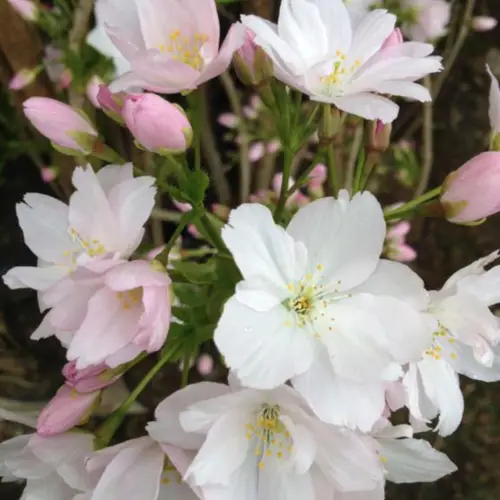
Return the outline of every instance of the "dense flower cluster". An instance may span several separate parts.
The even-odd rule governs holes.
[[[430,101],[430,89],[415,82],[443,68],[428,41],[444,35],[450,6],[442,0],[405,0],[401,5],[414,16],[396,29],[397,16],[369,1],[315,0],[282,0],[277,25],[250,14],[231,26],[222,46],[215,0],[99,0],[96,4],[96,25],[87,42],[115,60],[115,78],[109,87],[93,78],[88,100],[130,131],[138,148],[152,158],[148,175],[123,160],[101,167],[77,166],[72,175],[73,192],[67,204],[53,197],[29,192],[15,209],[26,244],[38,259],[37,267],[15,267],[2,276],[7,287],[36,289],[43,320],[31,337],[36,340],[55,336],[67,350],[63,385],[37,418],[36,432],[0,443],[0,474],[6,480],[26,480],[25,498],[36,500],[107,500],[112,499],[171,500],[384,500],[386,483],[432,482],[457,470],[451,459],[415,435],[427,429],[447,437],[459,427],[465,406],[458,375],[488,382],[500,380],[500,322],[490,307],[500,303],[500,252],[495,252],[454,273],[440,290],[427,290],[422,279],[406,264],[417,256],[405,240],[412,226],[405,219],[409,211],[431,200],[451,223],[471,224],[499,211],[499,151],[482,153],[449,176],[441,188],[411,202],[385,208],[365,187],[371,172],[362,171],[365,156],[359,157],[355,180],[326,197],[335,181],[330,154],[327,166],[314,158],[305,173],[292,177],[289,158],[312,143],[326,149],[348,114],[368,121],[367,165],[389,147],[390,125],[400,111],[392,96]],[[247,107],[218,117],[223,127],[238,129],[236,142],[250,144],[244,159],[252,163],[284,150],[284,172],[270,177],[271,185],[254,193],[233,209],[218,202],[209,214],[204,206],[207,181],[201,168],[199,106],[190,114],[154,93],[188,93],[227,70],[235,52],[239,72],[261,92]],[[142,385],[92,434],[84,425],[107,390],[135,363],[152,352],[160,358],[143,385],[168,361],[182,361],[185,377],[181,388],[159,403],[144,436],[109,446],[112,436]],[[105,145],[88,117],[62,102],[33,97],[24,103],[25,115],[59,152],[78,157],[93,157],[112,163],[118,154]],[[178,227],[166,245],[149,252],[141,245],[159,186],[164,186],[178,209]],[[189,364],[206,340],[213,340],[228,370],[228,383],[210,382],[187,384]],[[210,244],[198,256],[214,255],[220,259],[182,263],[183,248],[175,258],[171,252],[184,227]],[[185,326],[205,303],[217,299],[217,283],[236,275],[226,288],[213,325],[204,316],[187,342]],[[500,89],[490,70],[492,81],[490,97],[491,145],[500,137]],[[245,118],[256,123],[263,107],[279,125],[270,132],[240,128]],[[36,19],[28,1],[11,1],[28,20]],[[402,408],[410,422],[394,426],[390,418]],[[212,373],[214,360],[206,355],[201,373]],[[186,151],[195,143],[193,169]],[[214,286],[198,297],[201,285]],[[320,109],[324,114],[310,131]],[[214,279],[216,265],[224,270]],[[310,98],[302,107],[302,94]],[[404,42],[402,32],[414,41]]]

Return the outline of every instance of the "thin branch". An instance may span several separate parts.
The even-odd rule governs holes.
[[[227,70],[220,77],[221,81],[228,96],[233,113],[237,116],[239,133],[240,173],[240,191],[239,196],[241,204],[247,201],[250,193],[251,185],[251,168],[249,158],[249,139],[244,115],[239,97],[234,82]]]
[[[201,143],[203,154],[207,163],[218,201],[223,204],[228,205],[231,200],[231,193],[229,185],[224,172],[224,166],[217,148],[215,136],[211,125],[210,112],[206,98],[206,88],[199,89],[204,92],[205,104],[203,107],[204,112],[203,121],[203,125],[201,128]]]
[[[422,150],[421,154],[422,160],[422,169],[420,175],[420,179],[414,194],[414,198],[417,198],[425,192],[427,188],[431,172],[433,161],[433,103],[430,101],[423,104],[423,113],[422,117],[423,121],[422,136]],[[424,85],[429,89],[431,85],[431,80],[428,74],[424,79]]]
[[[163,221],[170,222],[174,222],[178,223],[182,217],[182,213],[161,208],[157,207],[153,209],[151,217],[158,220]]]

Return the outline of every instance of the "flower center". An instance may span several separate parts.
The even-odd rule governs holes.
[[[444,349],[440,344],[441,341],[447,340],[449,344],[453,344],[457,341],[449,333],[447,329],[439,322],[439,329],[433,333],[433,337],[432,346],[424,351],[424,354],[437,360],[441,359],[443,355],[447,354],[452,360],[457,359],[457,355],[455,352],[451,352],[450,353],[448,349]]]
[[[72,241],[79,243],[83,250],[88,256],[93,257],[99,256],[105,254],[106,250],[104,246],[99,240],[95,239],[85,239],[74,229],[70,227],[69,231]],[[65,257],[71,257],[72,264],[76,264],[75,252],[78,256],[79,252],[72,251],[68,251],[63,252]]]
[[[258,467],[262,470],[265,466],[265,461],[274,458],[280,460],[290,455],[293,450],[293,441],[290,434],[283,423],[279,419],[281,409],[279,405],[272,405],[264,404],[257,415],[254,423],[247,423],[245,426],[247,439],[255,443],[254,453],[258,460]]]
[[[142,302],[143,289],[139,287],[131,290],[119,292],[116,293],[116,296],[121,303],[121,305],[124,310],[128,310],[136,306]]]
[[[321,83],[325,85],[328,93],[332,93],[335,90],[339,91],[346,81],[348,79],[358,70],[361,65],[361,60],[357,59],[354,63],[347,67],[345,65],[346,56],[342,51],[338,50],[336,52],[336,57],[332,64],[332,70],[328,73],[320,77]]]
[[[162,484],[167,485],[176,484],[180,484],[183,482],[181,476],[175,467],[174,467],[167,457],[164,461],[164,466],[161,480]]]
[[[167,52],[172,55],[172,59],[183,63],[190,66],[194,69],[198,70],[202,70],[204,65],[204,60],[201,54],[202,47],[209,39],[208,35],[201,33],[196,33],[192,36],[183,36],[180,30],[177,29],[171,32],[168,38],[170,43],[166,44],[161,44],[158,48],[162,53]]]

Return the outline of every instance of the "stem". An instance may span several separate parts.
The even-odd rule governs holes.
[[[240,142],[239,141],[240,164],[240,190],[239,197],[242,204],[249,198],[251,183],[251,168],[249,158],[249,137],[241,104],[234,82],[227,70],[220,77],[222,83],[228,96],[233,112],[237,116]]]
[[[192,210],[183,214],[174,232],[165,247],[165,248],[158,257],[157,260],[161,260],[165,265],[168,263],[168,258],[169,254],[185,227],[192,222],[195,218],[199,216],[199,209],[193,207]]]
[[[212,224],[205,211],[203,215],[199,220],[200,225],[207,236],[210,243],[218,250],[223,253],[227,253],[227,249],[218,231]]]
[[[121,424],[126,414],[132,405],[149,383],[169,360],[172,353],[170,351],[166,351],[131,393],[129,396],[116,411],[111,414],[99,428],[95,431],[95,448],[100,449],[106,447]]]
[[[288,145],[284,147],[284,164],[282,181],[279,200],[276,209],[274,216],[275,221],[278,222],[282,217],[285,206],[287,199],[288,186],[291,172],[291,168],[293,160],[293,153],[290,147]]]
[[[357,163],[356,161],[358,157],[363,137],[363,123],[356,126],[350,149],[348,160],[344,185],[349,193],[353,194],[353,189],[355,170],[357,175],[356,165]]]
[[[191,356],[190,353],[186,353],[184,357],[183,363],[183,367],[181,381],[181,388],[183,388],[187,386],[188,382],[190,367]]]
[[[332,196],[336,196],[338,192],[338,183],[336,167],[335,163],[335,156],[333,144],[330,144],[327,149],[328,161],[328,169],[331,186]]]
[[[353,185],[352,194],[355,194],[361,190],[361,186],[362,180],[364,176],[364,169],[366,160],[365,149],[361,147],[358,157],[356,167],[355,177]]]
[[[305,183],[309,176],[309,175],[314,169],[319,162],[319,160],[323,152],[318,148],[312,161],[310,165],[305,169],[297,180],[287,192],[287,197],[289,197]]]
[[[439,196],[441,192],[441,185],[440,187],[435,188],[403,205],[403,206],[390,210],[384,212],[384,216],[386,220],[398,218],[407,214],[407,212],[413,211],[416,208],[422,204],[435,198]]]
[[[195,171],[201,171],[201,130],[203,122],[204,94],[201,90],[195,91],[196,99],[195,103],[194,138],[195,166]]]
[[[431,172],[433,161],[433,105],[432,101],[423,104],[423,110],[422,147],[422,151],[421,155],[422,159],[422,167],[420,175],[420,179],[415,191],[414,196],[416,198],[423,194],[427,188]],[[431,84],[431,80],[429,75],[424,76],[424,84],[430,91]]]

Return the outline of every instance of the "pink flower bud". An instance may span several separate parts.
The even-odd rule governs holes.
[[[127,95],[126,92],[112,93],[107,85],[100,85],[97,96],[97,100],[101,109],[112,119],[123,126],[124,122],[122,115],[124,101]]]
[[[32,83],[37,77],[41,70],[41,66],[34,68],[29,68],[23,69],[16,73],[12,78],[9,83],[9,90],[18,90],[22,89]]]
[[[386,39],[383,44],[380,50],[382,51],[391,47],[394,46],[402,44],[404,41],[403,36],[399,28],[395,28],[391,33]]]
[[[267,145],[267,152],[271,154],[275,153],[280,150],[281,146],[281,143],[279,139],[274,139],[270,141],[269,141]]]
[[[309,177],[310,181],[309,182],[309,187],[314,188],[319,188],[323,185],[327,178],[327,173],[328,171],[326,165],[322,164],[317,164],[311,172],[310,171]]]
[[[238,118],[235,114],[231,113],[222,113],[217,119],[219,124],[227,128],[228,128],[232,129],[237,127],[238,123]]]
[[[383,123],[379,120],[373,121],[368,124],[366,142],[369,150],[379,152],[383,152],[387,150],[390,144],[390,140],[392,131],[392,126],[390,123],[386,124]]]
[[[475,31],[482,32],[490,31],[496,27],[498,23],[497,19],[489,16],[477,16],[472,19],[472,27]]]
[[[45,183],[49,183],[54,181],[57,177],[58,172],[56,167],[42,167],[41,170],[41,175],[42,179]]]
[[[214,363],[213,359],[210,355],[206,354],[203,354],[198,358],[197,363],[197,367],[198,371],[201,375],[206,376],[210,375],[212,372],[214,367]]]
[[[183,202],[180,202],[174,199],[172,201],[175,207],[181,212],[186,213],[191,211],[193,209],[192,208],[191,204]]]
[[[451,222],[468,224],[476,222],[500,211],[500,152],[487,152],[477,155],[447,177],[444,183],[441,198],[441,203],[444,209],[446,218]]]
[[[251,163],[256,162],[260,160],[265,154],[265,146],[263,142],[261,140],[250,145],[248,153],[248,158]]]
[[[112,370],[110,370],[108,366],[102,363],[98,365],[92,365],[79,371],[76,367],[76,362],[73,361],[66,364],[63,368],[62,372],[66,379],[66,384],[80,393],[87,393],[96,391],[107,387],[117,380],[121,375]]]
[[[90,154],[97,139],[98,134],[84,114],[79,112],[67,105],[54,99],[39,97],[31,97],[23,103],[25,115],[32,124],[39,132],[50,140],[56,148],[68,154]]]
[[[73,79],[73,76],[71,71],[69,68],[65,68],[61,73],[58,82],[60,88],[63,89],[68,89],[70,86]]]
[[[100,91],[100,88],[104,83],[100,77],[95,74],[89,81],[86,88],[86,93],[87,97],[92,104],[96,109],[100,109],[101,107],[100,103],[98,99],[98,95]]]
[[[56,394],[40,413],[37,422],[37,433],[42,436],[50,436],[62,433],[74,427],[87,420],[97,402],[100,395],[100,391],[83,394],[81,394],[66,384],[60,388]]]
[[[253,86],[260,85],[271,78],[273,75],[273,65],[271,60],[261,47],[257,46],[254,41],[256,34],[252,31],[246,28],[245,35],[245,40],[242,46],[234,55],[234,67],[239,78],[244,84]]]
[[[37,20],[39,12],[37,5],[31,0],[8,0],[12,8],[18,12],[26,21],[34,22]]]
[[[222,204],[216,203],[215,203],[211,205],[211,209],[214,214],[218,217],[223,220],[228,220],[231,209],[227,206]]]
[[[179,107],[154,94],[131,94],[126,97],[123,108],[123,117],[127,126],[138,143],[147,150],[160,154],[170,154],[174,152],[183,152],[190,146],[192,138],[192,128],[183,110]]]

